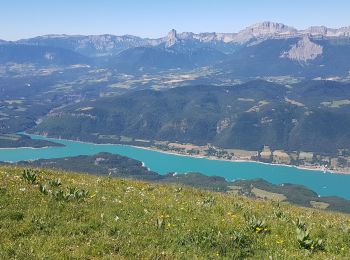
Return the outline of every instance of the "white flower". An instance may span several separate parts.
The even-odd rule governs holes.
[[[133,186],[129,186],[125,189],[128,191],[129,191],[131,190],[135,188]]]
[[[120,219],[117,215],[114,220],[117,221]]]
[[[20,188],[20,191],[24,192],[26,189],[27,188]]]
[[[114,200],[115,203],[120,203],[118,204],[122,203],[122,201],[116,198]]]

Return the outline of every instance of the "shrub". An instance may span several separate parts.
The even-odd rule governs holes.
[[[53,187],[58,187],[62,185],[61,180],[62,179],[53,179],[55,180],[50,180],[49,183],[50,186]]]
[[[305,231],[307,230],[307,226],[306,223],[305,223],[299,218],[297,218],[295,222],[294,220],[293,223],[296,225],[297,229],[303,230]]]
[[[268,228],[266,223],[265,220],[258,219],[253,215],[254,216],[250,216],[246,217],[246,218],[249,228],[255,232],[260,234],[269,233],[270,231]]]
[[[304,230],[299,228],[297,228],[297,240],[300,246],[303,248],[313,252],[316,251],[320,250],[324,250],[324,242],[322,239],[316,238],[317,239],[312,239],[308,230]]]
[[[42,194],[47,195],[48,195],[48,192],[46,188],[46,185],[44,185],[40,184],[39,186],[39,190]]]
[[[53,194],[53,196],[56,200],[61,201],[77,200],[79,201],[87,197],[89,193],[88,191],[81,189],[82,190],[75,188],[77,187],[70,187],[65,192],[62,190],[55,191]]]
[[[296,226],[297,240],[300,246],[300,247],[313,252],[315,251],[324,250],[324,242],[323,240],[319,238],[313,239],[310,237],[310,233],[307,227],[306,223],[305,223],[299,218],[298,217],[294,223]]]
[[[22,178],[26,181],[31,184],[35,184],[37,179],[37,175],[34,170],[30,169],[24,169],[22,174]]]

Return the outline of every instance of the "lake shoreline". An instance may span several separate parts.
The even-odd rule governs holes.
[[[29,149],[33,150],[46,149],[54,147],[61,147],[59,146],[52,146],[36,147],[21,146],[19,147],[11,147],[5,148],[7,147],[1,147],[0,150],[9,150],[24,149]],[[65,146],[60,146],[63,147]]]
[[[317,171],[318,172],[333,174],[346,175],[350,175],[350,172],[346,172],[335,170],[326,170],[326,172],[322,172],[324,171],[322,167],[313,167],[290,165],[286,164],[282,164],[270,163],[252,160],[242,159],[234,159],[232,160],[215,157],[211,157],[196,155],[188,155],[171,151],[165,151],[161,149],[158,149],[154,147],[146,147],[131,145],[126,145],[124,146],[129,146],[137,148],[142,149],[159,152],[172,155],[188,157],[202,159],[214,160],[218,161],[233,162],[253,163],[257,163],[265,165],[278,166],[287,167],[291,167],[303,170]],[[121,144],[119,145],[123,145],[125,144]],[[90,143],[93,144],[95,143]]]
[[[126,146],[158,152],[172,155],[188,157],[193,158],[213,160],[219,161],[243,163],[256,163],[265,165],[285,167],[291,167],[303,170],[315,171],[320,173],[327,174],[350,175],[350,172],[345,171],[333,170],[326,169],[324,173],[324,167],[310,166],[302,166],[283,164],[270,163],[253,160],[241,159],[235,159],[231,160],[215,157],[213,156],[211,157],[199,155],[190,155],[186,154],[178,153],[174,151],[167,151],[154,147],[150,147],[133,145],[123,144],[103,143],[103,144],[84,141],[71,140],[62,138],[57,138],[38,135],[30,134],[26,135],[32,136],[43,137],[49,139],[68,141],[78,142],[79,143],[95,145],[99,146],[104,145],[112,146],[115,145]],[[40,148],[32,148],[35,149],[42,149]]]

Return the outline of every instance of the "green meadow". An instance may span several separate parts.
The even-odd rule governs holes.
[[[350,254],[350,219],[348,215],[298,207],[269,201],[248,199],[231,194],[217,193],[175,185],[161,185],[137,181],[47,170],[33,170],[11,167],[1,167],[0,172],[0,259],[185,259],[346,259]]]

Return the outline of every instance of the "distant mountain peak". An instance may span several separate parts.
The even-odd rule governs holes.
[[[324,35],[326,35],[329,29],[330,28],[328,28],[325,26],[312,26],[310,27],[306,30],[306,31],[312,34],[314,33]]]
[[[268,21],[264,21],[266,22],[257,23],[242,30],[237,34],[235,41],[238,42],[246,42],[254,38],[264,38],[276,36],[283,36],[294,35],[298,33],[297,29],[294,28],[281,23],[272,22]]]
[[[303,33],[312,36],[332,37],[349,37],[350,35],[350,27],[344,27],[337,29],[329,28],[325,26],[312,26],[307,29],[301,32]]]
[[[177,31],[174,29],[173,29],[167,34],[166,41],[166,47],[170,47],[174,45],[179,40],[178,38]]]
[[[258,23],[252,25],[246,28],[261,30],[267,30],[271,32],[278,32],[288,30],[293,27],[291,27],[286,25],[282,23],[273,22],[269,21],[266,21]],[[293,29],[295,30],[294,27]]]
[[[295,38],[298,40],[308,37],[311,41],[321,38],[350,38],[350,27],[344,27],[336,29],[328,28],[324,26],[313,26],[304,30],[298,30],[295,28],[278,22],[264,21],[247,27],[239,32],[222,33],[218,32],[206,32],[202,33],[184,32],[179,33],[174,29],[170,30],[164,37],[152,39],[153,38],[145,38],[129,35],[124,35],[120,36],[107,34],[101,35],[58,35],[56,34],[40,36],[34,38],[19,40],[10,43],[15,44],[22,44],[40,46],[48,46],[72,50],[89,57],[100,56],[108,56],[118,54],[127,49],[139,47],[151,47],[174,48],[180,50],[206,48],[211,48],[226,53],[232,53],[237,45],[242,45],[253,46],[261,43],[266,40]],[[298,55],[297,60],[309,60],[309,56],[299,55],[302,49],[309,53],[309,48],[312,44],[305,39],[292,51],[297,51]],[[295,58],[295,54],[291,53],[288,55],[283,53],[283,57]],[[314,46],[310,49],[316,50],[316,54],[321,51]],[[0,45],[8,44],[11,42],[0,41]]]

